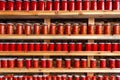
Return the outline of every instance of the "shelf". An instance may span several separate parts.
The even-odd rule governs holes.
[[[63,68],[28,68],[30,69],[22,68],[0,68],[0,73],[35,73],[33,72],[37,73],[41,73],[39,72],[44,73],[88,73],[86,72],[90,73],[94,72],[95,73],[120,73],[120,69],[115,69],[105,68],[101,69],[103,68],[69,68],[71,69]]]
[[[95,10],[86,11],[82,10],[84,11],[0,11],[0,18],[3,19],[8,19],[12,18],[13,19],[18,19],[19,18],[23,19],[28,18],[26,19],[31,18],[120,18],[120,11],[93,11]]]
[[[30,40],[35,39],[58,39],[56,40],[61,39],[68,39],[66,40],[73,39],[78,39],[83,40],[87,39],[91,40],[89,39],[96,40],[119,40],[120,39],[120,35],[112,35],[114,36],[110,35],[70,35],[72,36],[66,35],[0,35],[0,39],[2,40],[3,39],[32,39]]]
[[[85,51],[77,52],[78,51],[74,52],[66,52],[62,51],[64,52],[60,51],[62,52],[58,51],[53,51],[55,52],[48,51],[44,52],[46,51],[41,52],[43,51],[39,51],[27,52],[18,52],[20,51],[16,52],[18,51],[15,52],[11,51],[13,52],[7,51],[1,51],[0,54],[0,56],[120,56],[120,52],[112,52],[114,53],[108,52],[102,52],[88,51],[89,52]]]

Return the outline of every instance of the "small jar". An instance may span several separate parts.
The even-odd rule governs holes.
[[[40,33],[40,24],[38,23],[34,23],[34,27],[33,25],[34,29],[34,34],[39,35]]]
[[[36,11],[37,9],[37,0],[31,0],[30,5],[30,10],[32,10]]]
[[[14,0],[8,0],[7,5],[7,10],[13,11],[14,9]]]
[[[72,33],[75,34],[79,34],[79,24],[78,23],[74,23],[72,29]]]
[[[109,34],[110,36],[111,32],[111,25],[112,24],[108,23],[104,25],[104,34]]]
[[[26,35],[28,35],[32,34],[32,25],[29,23],[25,23],[25,25],[24,30],[26,31],[24,31]]]
[[[57,27],[57,33],[61,35],[65,34],[64,33],[64,27],[62,23],[59,23]]]
[[[14,24],[12,23],[7,23],[6,27],[7,31],[7,34],[14,34]]]
[[[20,34],[19,35],[23,34],[23,24],[21,23],[17,23],[16,26],[16,34]]]
[[[52,5],[52,0],[47,0],[46,3],[47,7],[46,5],[46,10],[51,11],[53,6]]]
[[[80,27],[80,33],[83,34],[87,34],[87,24],[86,23],[82,23]]]
[[[52,23],[50,25],[50,34],[51,34],[55,35],[56,33],[56,24]]]
[[[42,34],[47,35],[48,33],[48,25],[45,23],[43,23],[42,26]]]
[[[30,9],[30,1],[28,0],[23,0],[23,4],[22,7],[23,5],[23,10],[29,11]]]
[[[65,26],[65,34],[66,34],[70,35],[71,33],[71,24],[70,23],[66,23]]]
[[[5,23],[0,23],[0,34],[6,34],[6,27]]]
[[[22,0],[16,0],[15,5],[15,10],[21,11],[22,9]]]

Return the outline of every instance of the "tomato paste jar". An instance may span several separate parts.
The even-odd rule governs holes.
[[[68,51],[68,44],[69,43],[66,42],[62,43],[62,51]]]
[[[30,5],[30,10],[32,10],[36,11],[37,9],[37,0],[31,0]]]
[[[35,49],[34,44],[35,46],[34,42],[29,42],[31,43],[28,43],[29,48],[27,49],[30,51],[34,51],[34,47]]]
[[[22,9],[22,0],[16,0],[15,5],[15,10],[21,11]]]
[[[8,68],[8,59],[6,58],[2,58],[1,61],[1,67],[4,68]]]
[[[66,23],[65,26],[65,34],[66,34],[70,35],[71,33],[71,24],[70,23]]]
[[[23,34],[23,24],[21,23],[17,23],[16,26],[16,34]]]
[[[100,68],[106,68],[106,59],[100,59]]]
[[[75,10],[82,10],[82,0],[76,0],[75,5]]]
[[[9,47],[10,49],[9,44],[8,42],[4,42],[3,45],[3,50],[5,51],[9,51]]]
[[[86,43],[85,45],[86,47],[86,51],[91,51],[92,49],[92,43]]]
[[[45,23],[43,23],[42,28],[42,34],[46,34],[44,35],[48,34],[48,25]]]
[[[111,25],[112,24],[108,23],[104,25],[104,34],[109,34],[110,36],[111,32]]]
[[[77,42],[76,45],[76,51],[82,51],[82,43],[81,42]]]
[[[95,33],[98,34],[103,34],[103,28],[102,23],[96,23],[96,27],[95,25],[96,30]]]
[[[5,23],[0,23],[0,34],[6,34],[6,27]]]
[[[47,0],[46,3],[46,10],[47,10],[51,11],[53,6],[52,5],[52,0]]]
[[[68,80],[72,80],[73,76],[72,75],[68,75]]]
[[[86,68],[87,66],[87,59],[81,59],[81,66],[82,68]]]
[[[29,11],[30,7],[30,1],[28,0],[23,0],[23,5],[22,3],[23,9],[24,10]]]
[[[116,77],[116,80],[120,80],[120,76],[118,74]]]
[[[92,76],[92,79],[90,80],[97,80],[96,77],[97,76]]]
[[[48,48],[49,51],[54,51],[55,49],[55,44],[52,42],[50,42]]]
[[[80,27],[80,33],[83,34],[87,34],[87,24],[86,23],[82,23]]]
[[[111,68],[115,68],[115,59],[109,59],[109,67]]]
[[[112,0],[106,0],[105,3],[105,10],[112,10]]]
[[[28,51],[28,44],[29,43],[25,42],[23,43],[22,44],[22,48],[23,46],[22,51]]]
[[[120,27],[119,23],[115,23],[113,26],[113,34],[120,34]]]
[[[0,43],[0,51],[3,51],[4,49],[4,43]]]
[[[65,74],[62,75],[62,80],[66,80],[67,79],[67,75]]]
[[[23,80],[23,75],[19,75],[21,76],[18,76],[18,80]]]
[[[98,44],[96,43],[92,43],[92,51],[98,51]]]
[[[26,31],[24,31],[26,35],[28,35],[32,34],[32,25],[29,23],[25,23],[25,27],[24,30]]]
[[[34,68],[38,68],[39,66],[39,58],[33,58],[33,66]]]
[[[4,0],[0,0],[0,10],[5,11],[6,9],[6,1]]]
[[[46,66],[46,61],[48,61],[44,58],[42,58],[41,61],[41,68],[46,68],[47,64]]]
[[[56,32],[56,24],[52,23],[50,25],[50,34],[54,34],[55,36]]]
[[[59,42],[57,42],[55,47],[56,49],[54,50],[58,51],[62,51],[62,44]]]
[[[67,8],[68,5],[67,0],[62,0],[61,3],[60,7],[61,5],[61,10],[67,11],[68,6]]]
[[[32,66],[32,59],[30,58],[26,58],[25,64],[26,62],[26,68],[31,68]]]
[[[75,75],[75,80],[80,80],[80,76],[79,75]]]
[[[116,59],[116,68],[120,68],[120,59]]]
[[[65,68],[70,68],[71,66],[71,59],[67,58],[65,60]]]
[[[68,5],[68,10],[73,11],[75,10],[75,4],[74,0],[69,0]]]
[[[91,59],[90,62],[90,67],[92,68],[96,68],[96,63],[97,65],[96,59]]]
[[[79,34],[79,24],[78,23],[74,23],[72,29],[72,33],[75,34]]]
[[[106,43],[105,46],[105,51],[111,51],[112,47],[111,43]]]
[[[17,44],[16,42],[16,51],[22,51],[22,42],[18,42]]]
[[[45,9],[45,4],[44,0],[38,0],[38,4],[37,7],[38,5],[38,10],[44,11]]]
[[[53,66],[53,59],[50,58],[46,60],[47,66],[47,68],[52,68]]]
[[[16,47],[15,42],[11,42],[9,45],[9,51],[15,51],[16,49]]]
[[[90,1],[88,0],[83,0],[83,10],[90,10]]]
[[[74,61],[74,68],[80,68],[80,59],[79,58],[75,58]]]
[[[62,75],[57,75],[57,80],[62,80]]]
[[[7,5],[7,10],[13,11],[14,9],[14,0],[8,0]]]
[[[8,61],[8,67],[10,68],[14,68],[15,66],[15,58],[9,58]]]
[[[86,76],[86,80],[91,80],[91,76]]]
[[[115,76],[111,75],[110,78],[110,80],[115,80]]]
[[[53,5],[53,10],[55,10],[59,11],[60,9],[60,1],[58,0],[54,0]]]
[[[33,80],[38,80],[38,75],[33,75]]]
[[[57,27],[57,31],[59,35],[60,34],[63,35],[64,33],[64,27],[62,23],[59,23]]]
[[[90,4],[91,2],[90,6],[90,10],[97,10],[97,0],[91,0]]]
[[[14,24],[12,23],[7,23],[6,27],[7,31],[7,34],[14,34]]]
[[[42,75],[38,75],[38,80],[42,80]]]
[[[56,61],[56,67],[58,68],[62,68],[62,59],[61,58],[57,58]]]
[[[118,51],[118,43],[112,43],[112,51]]]
[[[69,45],[69,50],[71,51],[75,51],[76,47],[75,49],[75,43],[74,42],[70,42]]]
[[[13,78],[13,80],[18,80],[18,76],[16,75],[14,75]]]
[[[105,10],[105,1],[103,0],[98,0],[97,5],[97,10]]]
[[[17,64],[16,64],[18,68],[23,68],[24,66],[24,59],[22,58],[18,58],[17,60]]]
[[[112,5],[113,9],[114,10],[120,10],[120,1],[118,0],[113,0],[112,4],[113,2],[113,7]]]
[[[103,80],[109,80],[109,76],[105,76],[104,75]]]
[[[89,35],[90,34],[94,34],[94,25],[90,24],[89,23],[88,28],[87,30],[89,31],[87,31]]]
[[[81,75],[81,80],[86,80],[86,76],[85,75]]]
[[[48,43],[44,42],[42,43],[41,44],[41,50],[43,51],[47,51],[47,44]]]
[[[99,43],[98,46],[98,50],[101,51],[105,51],[105,43]]]
[[[57,76],[53,75],[52,78],[52,80],[57,80]]]
[[[33,25],[34,29],[34,34],[39,35],[40,33],[40,24],[38,23],[34,23],[34,27]]]

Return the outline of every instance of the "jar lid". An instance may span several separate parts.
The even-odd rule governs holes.
[[[99,44],[97,43],[92,43],[95,44]]]
[[[85,60],[86,61],[88,59],[82,59],[80,60]]]
[[[31,25],[31,23],[25,23],[25,25]]]
[[[25,60],[23,58],[19,58],[16,60]]]
[[[31,1],[29,0],[22,0],[25,1]]]
[[[68,75],[68,77],[74,77],[72,75]]]
[[[51,44],[55,44],[52,42],[48,43]]]
[[[33,77],[38,77],[38,75],[33,75]]]
[[[50,61],[54,60],[52,58],[48,58],[47,60],[52,60]]]
[[[110,43],[104,43],[107,44],[112,44]]]
[[[116,60],[120,60],[120,59],[116,59]]]
[[[18,75],[14,75],[15,78],[20,77]]]
[[[98,75],[98,77],[104,77],[102,75]]]
[[[74,58],[74,60],[81,60],[78,58]]]
[[[87,77],[85,75],[81,75],[81,77]]]
[[[18,42],[15,44],[22,44],[22,42]]]
[[[120,77],[120,75],[115,76],[118,77]]]
[[[56,44],[61,44],[61,42],[56,42]]]
[[[1,25],[5,25],[5,23],[0,23]]]
[[[87,25],[87,23],[81,23],[81,25]]]
[[[43,77],[47,77],[49,75],[43,75]]]
[[[47,25],[47,23],[43,23],[42,25]]]
[[[69,44],[76,44],[74,42],[70,42]]]
[[[67,42],[63,42],[62,44],[69,44]]]
[[[50,25],[57,25],[55,23],[51,23]]]
[[[96,59],[91,59],[92,61],[96,61]]]
[[[62,77],[67,77],[67,75],[65,74],[63,74]]]
[[[102,60],[107,60],[105,59],[99,59]]]
[[[16,42],[10,42],[10,44],[16,44]]]
[[[111,60],[115,61],[115,59],[108,59]]]
[[[40,59],[42,60],[46,60],[48,59],[42,58]]]
[[[57,75],[57,77],[62,77],[62,75]]]
[[[75,75],[75,77],[81,77],[79,75]]]
[[[16,25],[23,25],[23,23],[16,23]]]
[[[104,43],[100,42],[102,43],[98,43],[101,44],[106,44]]]
[[[19,75],[20,78],[24,76],[23,75]]]
[[[2,75],[0,75],[0,78],[5,77]]]
[[[40,25],[40,23],[34,23],[34,25]]]
[[[119,26],[120,24],[119,23],[115,23],[113,24]]]
[[[89,42],[87,43],[85,44],[93,44]]]
[[[97,25],[104,25],[101,23],[94,23]]]
[[[42,44],[40,42],[36,42],[33,44]]]
[[[70,23],[66,23],[65,25],[72,25]]]
[[[12,23],[7,23],[7,25],[15,25]]]
[[[42,77],[42,75],[38,75],[38,77]]]
[[[26,58],[26,60],[32,60],[32,58]]]
[[[112,25],[110,23],[106,23],[103,25]]]
[[[58,25],[65,25],[63,23],[59,23]]]
[[[39,60],[39,58],[33,58],[33,60]]]
[[[22,0],[15,0],[18,1],[22,2]]]
[[[15,58],[10,58],[7,60],[15,60]]]
[[[47,42],[43,42],[40,44],[47,44]]]
[[[28,42],[23,42],[23,44],[28,44]]]
[[[56,60],[63,60],[61,58],[57,58]]]
[[[69,58],[65,58],[65,60],[72,60]]]
[[[77,42],[76,44],[83,44],[81,42]]]
[[[114,44],[119,44],[117,43],[111,43]]]

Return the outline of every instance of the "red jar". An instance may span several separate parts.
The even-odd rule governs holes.
[[[103,28],[102,23],[97,23],[95,27],[96,27],[96,32],[94,33],[99,34],[103,34]]]
[[[117,23],[113,25],[113,34],[120,34],[120,27],[119,23]]]
[[[29,23],[25,23],[25,34],[28,35],[32,34],[32,25]]]
[[[47,60],[43,58],[41,60],[41,68],[46,68],[46,62]]]
[[[4,68],[8,68],[8,59],[4,58],[2,58],[1,61],[1,67]]]
[[[22,43],[20,42],[18,43],[16,43],[16,51],[22,51]]]
[[[87,34],[87,24],[86,23],[82,23],[80,27],[80,33],[83,34]]]
[[[49,50],[50,51],[54,51],[54,46],[55,48],[54,43],[50,42],[52,43],[49,43],[48,51]]]
[[[13,80],[18,80],[18,76],[16,74],[14,77],[13,75]]]
[[[73,11],[75,10],[75,4],[74,0],[69,0],[68,5],[68,10]]]
[[[10,49],[9,44],[10,43],[6,42],[4,43],[3,44],[3,50],[5,51],[9,51],[9,47]]]
[[[52,76],[48,75],[46,79],[48,80],[52,80]]]
[[[29,11],[30,7],[30,3],[29,0],[23,0],[23,4],[22,7],[23,5],[23,10]]]
[[[112,51],[118,51],[118,43],[112,43]]]
[[[6,1],[4,0],[0,0],[0,10],[5,11],[6,9]]]
[[[116,77],[116,80],[120,80],[120,76],[118,74]]]
[[[7,34],[14,34],[14,24],[12,23],[7,23],[7,28],[6,26],[7,32]]]
[[[109,76],[105,76],[104,75],[103,80],[109,80]]]
[[[57,80],[57,76],[52,76],[52,80]]]
[[[62,51],[68,51],[68,44],[69,43],[66,42],[62,43]]]
[[[18,75],[18,80],[23,80],[23,76],[21,74],[19,77]]]
[[[55,10],[59,11],[60,9],[60,4],[59,0],[54,0],[53,5],[53,10]]]
[[[33,66],[34,68],[38,68],[39,66],[39,58],[33,58]]]
[[[52,0],[47,0],[46,5],[46,10],[47,10],[51,11],[53,6],[52,5]]]
[[[29,76],[23,76],[22,80],[25,80],[30,79]]]
[[[38,75],[38,80],[42,80],[42,75]]]
[[[111,32],[111,27],[110,23],[108,23],[104,25],[104,34],[109,34],[110,36]]]
[[[42,43],[41,44],[41,50],[43,51],[47,51],[47,44],[48,43],[44,42]]]
[[[17,23],[16,26],[16,34],[23,34],[23,24],[21,23]]]
[[[0,51],[3,51],[4,49],[3,43],[0,43]]]
[[[42,34],[46,34],[44,35],[48,34],[48,26],[45,22],[42,26]]]
[[[15,5],[15,10],[21,11],[22,9],[22,0],[16,0]]]
[[[106,43],[105,46],[105,51],[111,51],[111,43]]]
[[[110,79],[111,80],[115,80],[115,76],[112,76],[111,74]]]
[[[63,35],[64,33],[64,27],[62,23],[59,23],[57,29],[58,34]]]
[[[30,51],[34,51],[34,45],[36,45],[32,42],[31,42],[29,43],[28,44],[29,48],[27,49]]]
[[[87,66],[87,59],[81,59],[81,66],[82,68],[86,68]]]
[[[100,68],[106,68],[106,59],[100,59]]]
[[[38,5],[38,10],[44,11],[45,9],[45,4],[44,0],[38,0],[38,4],[37,7]]]
[[[24,51],[28,51],[28,43],[24,42],[23,44],[22,42],[22,48],[23,46],[22,50]]]
[[[114,10],[120,10],[120,1],[118,0],[113,0],[113,7],[112,5],[113,9]]]
[[[62,0],[61,3],[61,10],[67,11],[67,7],[68,5],[67,0]]]
[[[106,0],[105,5],[105,10],[112,10],[112,0]]]
[[[62,80],[67,80],[67,75],[63,74],[62,76]]]
[[[115,68],[115,59],[109,59],[109,67],[111,68]]]
[[[20,58],[18,58],[17,61],[17,67],[19,68],[23,68],[24,64],[24,59]]]
[[[57,58],[56,61],[56,67],[58,68],[62,68],[62,59],[61,58]]]
[[[32,66],[32,59],[30,58],[26,58],[26,68],[31,68]]]
[[[13,11],[14,9],[14,0],[8,0],[7,5],[7,10]]]
[[[34,43],[34,50],[36,51],[40,51],[41,49],[41,44],[39,42],[35,42],[37,43]]]
[[[90,4],[91,2],[90,10],[97,10],[97,0],[91,0],[91,1]]]
[[[85,44],[86,46],[86,51],[92,51],[92,43],[87,43]]]
[[[87,30],[89,31],[87,31],[89,35],[90,34],[94,34],[94,25],[90,24],[89,23],[88,28]]]
[[[104,0],[98,0],[97,5],[97,10],[105,10],[105,4]]]
[[[66,58],[65,61],[65,68],[70,68],[71,66],[71,59]]]
[[[86,80],[86,76],[82,75],[81,76],[81,80]]]
[[[53,66],[53,59],[47,59],[46,64],[47,62],[47,68],[52,68]]]
[[[33,75],[33,80],[38,80],[38,75]]]
[[[96,68],[96,59],[91,59],[90,62],[90,67],[92,68]]]
[[[52,23],[50,25],[50,34],[54,34],[55,36],[56,32],[56,24]]]
[[[10,68],[14,68],[15,66],[15,59],[14,58],[10,58],[9,60],[8,58],[8,67]]]
[[[82,51],[82,43],[78,42],[76,44],[76,51]]]
[[[66,23],[65,26],[65,34],[66,34],[70,35],[71,33],[71,24],[70,23]]]
[[[61,75],[57,75],[57,80],[62,80],[62,76]]]
[[[105,51],[105,44],[103,43],[99,43],[98,46],[98,50],[101,51]]]
[[[96,77],[97,76],[92,76],[92,79],[90,80],[97,80]]]
[[[69,45],[69,50],[71,51],[75,51],[75,43],[74,42],[70,42]]]
[[[76,0],[75,5],[75,10],[82,10],[82,0]]]
[[[29,80],[33,80],[33,76],[27,76],[27,79]]]
[[[120,59],[116,59],[116,68],[120,68]]]
[[[11,51],[15,51],[16,49],[16,47],[15,42],[13,42],[9,44],[9,50]]]
[[[72,75],[68,75],[68,79],[66,80],[72,80],[73,76]]]
[[[78,23],[74,23],[72,29],[72,33],[75,34],[79,34],[79,24]]]
[[[37,0],[31,0],[30,9],[31,10],[32,10],[36,11],[37,9]]]
[[[103,76],[102,75],[98,75],[98,80],[103,80]]]
[[[92,46],[92,51],[98,51],[98,44],[97,43],[93,43]]]
[[[84,0],[83,3],[83,10],[90,10],[90,4],[89,0]]]
[[[40,24],[38,23],[34,23],[34,34],[39,35],[40,33]]]
[[[91,77],[90,76],[86,76],[86,80],[91,80]]]
[[[79,75],[75,75],[75,80],[80,80],[80,76]]]
[[[62,44],[58,42],[57,42],[55,47],[57,48],[54,50],[58,51],[62,51]]]
[[[76,58],[74,60],[74,68],[80,68],[80,59]]]
[[[6,28],[5,23],[0,23],[0,34],[6,34]],[[1,6],[1,5],[0,4],[0,6]]]

